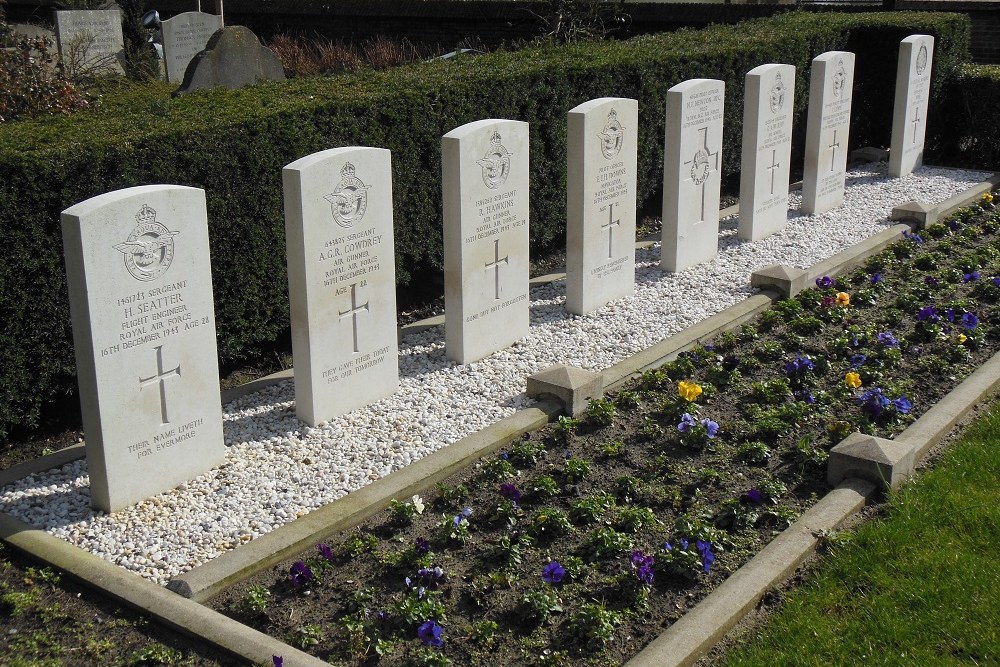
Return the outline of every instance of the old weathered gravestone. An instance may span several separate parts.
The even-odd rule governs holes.
[[[722,80],[692,79],[674,86],[667,91],[663,199],[663,220],[661,252],[661,269],[676,272],[714,258],[718,252],[719,211],[722,155],[723,112],[725,84]]]
[[[76,359],[93,507],[112,512],[171,488],[223,462],[224,453],[214,312],[204,190],[180,186],[155,185],[130,188],[100,195],[66,209],[61,215]]]
[[[391,167],[388,149],[353,147],[327,150],[300,159],[284,167],[283,174],[296,405],[297,416],[312,425],[392,394],[398,386],[397,337]]]
[[[934,39],[931,35],[910,35],[901,41],[898,60],[888,174],[895,177],[905,176],[922,165],[934,45]]]
[[[529,325],[528,275],[529,245],[528,222],[529,217],[528,126],[525,122],[489,119],[469,123],[447,133],[442,140],[445,274],[446,352],[449,359],[469,364],[509,345],[528,334]]]
[[[240,26],[230,26],[216,32],[211,38],[203,51],[199,52],[190,62],[184,76],[182,84],[174,94],[181,95],[194,90],[221,87],[233,89],[261,81],[285,79],[284,71],[280,61],[271,50],[262,45],[254,33],[247,28]]]
[[[844,200],[855,57],[852,52],[834,51],[822,54],[813,59],[810,81],[810,91],[803,178],[801,211],[808,214],[817,214],[840,206]]]
[[[172,82],[182,82],[188,65],[195,55],[205,49],[210,39],[215,32],[223,27],[221,17],[203,12],[185,12],[161,23],[164,60],[168,80]]]
[[[60,56],[63,62],[73,71],[87,70],[99,73],[106,72],[122,72],[122,55],[124,45],[120,9],[108,10],[71,10],[55,12],[56,32]]]
[[[636,100],[621,98],[600,98],[583,103],[570,111],[568,117],[567,244],[566,308],[570,313],[585,314],[634,291],[637,157],[638,104]]]
[[[766,64],[754,68],[746,74],[741,166],[740,205],[738,238],[754,241],[767,237],[782,229],[787,223],[790,162],[794,105],[795,66],[783,64]]]

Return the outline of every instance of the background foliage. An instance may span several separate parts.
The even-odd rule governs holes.
[[[408,289],[442,292],[441,167],[440,136],[461,124],[484,118],[511,118],[531,123],[531,245],[533,254],[559,247],[565,240],[566,111],[579,103],[600,96],[634,97],[640,101],[638,204],[658,213],[662,174],[664,114],[666,89],[691,77],[718,78],[727,82],[723,175],[733,180],[740,162],[743,75],[764,62],[790,63],[797,67],[795,153],[801,160],[810,58],[833,48],[858,54],[851,145],[888,144],[898,41],[917,32],[936,36],[929,144],[933,150],[956,109],[940,107],[941,92],[953,84],[968,56],[969,20],[961,14],[899,12],[863,14],[785,14],[775,18],[619,41],[579,42],[419,64],[386,71],[370,71],[260,85],[236,91],[218,90],[171,98],[171,87],[158,83],[106,92],[84,113],[0,125],[0,319],[0,436],[13,427],[35,425],[43,407],[76,390],[59,212],[87,198],[116,189],[156,182],[202,187],[207,193],[220,358],[227,363],[277,338],[289,326],[280,168],[299,157],[327,148],[357,144],[392,149],[398,283]]]

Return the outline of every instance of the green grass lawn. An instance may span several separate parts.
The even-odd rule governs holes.
[[[847,541],[836,547],[808,584],[791,594],[767,624],[718,661],[726,666],[892,665],[909,666],[1000,665],[1000,406],[998,402],[954,443],[933,468],[890,498],[885,516],[862,527]]]

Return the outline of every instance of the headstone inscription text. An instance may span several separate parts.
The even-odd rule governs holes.
[[[202,12],[185,12],[162,22],[162,40],[167,77],[169,81],[178,83],[182,81],[188,65],[195,55],[206,48],[207,43],[213,34],[222,27],[222,17]]]
[[[528,334],[528,197],[529,183],[528,160],[528,125],[517,121],[489,119],[465,124],[442,137],[444,220],[446,351],[448,358],[469,364],[509,345]]]
[[[767,237],[784,228],[787,222],[795,78],[795,66],[783,64],[766,64],[754,68],[746,74],[742,146],[738,238],[754,241]]]
[[[934,44],[933,35],[910,35],[900,42],[894,102],[893,121],[889,160],[889,176],[904,177],[922,165],[931,79]]]
[[[844,200],[854,74],[855,55],[851,52],[831,51],[813,58],[810,80],[810,91],[802,190],[802,213],[816,214],[839,207]]]
[[[59,51],[62,60],[75,71],[86,70],[123,72],[121,60],[124,43],[121,21],[121,12],[117,8],[108,10],[61,10],[55,12],[56,33]]]
[[[112,512],[178,485],[224,462],[224,453],[214,312],[204,190],[180,186],[156,185],[119,190],[87,200],[62,212],[62,223],[75,348],[93,506]]]
[[[661,254],[661,269],[676,272],[714,258],[718,252],[719,204],[722,156],[723,111],[725,84],[722,80],[692,79],[674,86],[667,91],[663,197],[663,220]]]
[[[297,417],[312,425],[353,410],[396,392],[399,383],[394,258],[391,158],[389,150],[363,147],[345,147],[318,152],[287,165],[283,171],[287,248]]]
[[[624,98],[599,98],[584,103],[569,111],[568,118],[567,247],[566,309],[571,313],[584,314],[634,292],[638,105],[636,100]]]

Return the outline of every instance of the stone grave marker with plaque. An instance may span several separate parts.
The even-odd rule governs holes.
[[[183,13],[161,22],[165,67],[168,81],[178,83],[182,81],[188,65],[195,55],[205,49],[211,36],[223,26],[221,16],[196,11]]]
[[[446,352],[448,357],[463,364],[473,362],[508,346],[527,335],[529,326],[529,217],[528,124],[520,121],[486,119],[465,124],[445,134],[442,141],[445,276]]]
[[[901,40],[898,60],[888,174],[894,177],[904,177],[922,165],[926,127],[934,44],[934,36],[916,34]]]
[[[317,152],[287,165],[283,171],[288,267],[297,416],[312,426],[392,394],[399,385],[394,257],[391,157],[389,150],[363,147],[346,147]]]
[[[663,220],[661,254],[661,269],[677,272],[714,258],[718,252],[719,210],[722,157],[723,112],[725,84],[722,80],[692,79],[673,86],[667,92],[663,200]]]
[[[844,200],[854,74],[855,55],[851,52],[831,51],[813,58],[810,79],[810,92],[806,136],[801,211],[807,214],[817,214],[839,207]]]
[[[637,157],[638,101],[624,98],[601,98],[582,103],[568,113],[567,247],[566,308],[570,313],[585,314],[634,291]]]
[[[738,226],[738,238],[754,241],[767,237],[784,228],[788,215],[788,193],[794,105],[795,67],[787,64],[765,64],[754,68],[746,74],[741,163],[740,196],[740,210]]]
[[[121,60],[124,46],[121,18],[121,12],[117,9],[104,10],[61,10],[55,12],[56,33],[59,51],[62,60],[72,71],[93,70],[99,73],[109,71],[121,73],[123,69]]]
[[[62,228],[92,504],[105,511],[115,511],[180,484],[224,462],[223,433],[205,194],[201,189],[169,185],[150,185],[110,192],[72,206],[62,213]]]

